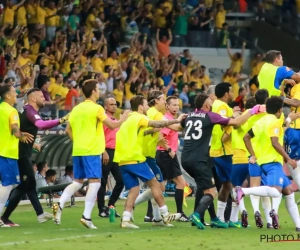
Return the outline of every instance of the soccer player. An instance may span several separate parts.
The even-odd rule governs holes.
[[[108,128],[108,127],[104,125],[105,145],[105,150],[102,157],[103,157],[102,161],[103,163],[102,170],[101,187],[100,187],[97,195],[97,199],[99,212],[99,216],[105,218],[109,217],[109,207],[114,206],[118,199],[124,187],[124,185],[121,173],[118,164],[113,161],[115,150],[116,139],[116,135],[118,128],[112,130]],[[105,99],[104,104],[105,112],[108,118],[114,121],[115,120],[114,115],[117,109],[117,104],[115,99],[111,97]],[[109,200],[106,208],[104,198],[107,184],[108,176],[111,171],[116,183]],[[116,211],[115,216],[120,218],[120,216]]]
[[[295,121],[291,123],[289,128],[285,131],[284,142],[286,151],[292,160],[293,159],[297,161],[297,168],[293,169],[288,163],[287,165],[289,169],[291,176],[298,186],[300,189],[300,161],[299,163],[300,157],[300,120],[295,120]],[[296,113],[300,114],[299,110],[300,104],[300,85],[298,84],[291,89],[291,98],[293,99],[284,99],[284,103],[288,104],[294,107],[292,109]],[[299,200],[298,203],[299,205]]]
[[[268,114],[255,123],[245,136],[244,141],[247,149],[251,156],[249,162],[254,164],[257,163],[262,168],[262,172],[266,177],[266,186],[244,188],[236,187],[236,198],[238,205],[243,195],[255,195],[265,197],[280,197],[281,193],[285,196],[285,201],[286,207],[296,226],[296,231],[300,231],[300,221],[298,208],[295,202],[294,194],[291,186],[291,182],[284,173],[282,168],[283,160],[291,165],[293,168],[297,168],[297,163],[288,156],[283,147],[283,134],[282,121],[279,119],[282,113],[283,101],[280,97],[274,96],[266,100],[266,110]],[[272,219],[272,224],[274,229],[278,229],[279,226],[277,214],[273,208],[270,212],[270,216]],[[254,149],[251,142],[251,138],[258,137],[260,142],[256,144],[256,148]]]
[[[159,134],[157,130],[155,133],[145,136],[143,143],[143,153],[146,158],[146,162],[153,172],[161,186],[161,190],[164,191],[165,189],[163,181],[163,177],[160,169],[157,165],[156,160],[156,152],[157,146],[159,139]],[[166,105],[165,95],[160,91],[154,90],[149,93],[148,98],[148,102],[150,107],[147,111],[147,117],[151,120],[162,120],[164,117],[162,113],[165,111]],[[171,174],[176,184],[175,199],[177,207],[177,213],[181,213],[182,215],[181,221],[188,221],[188,219],[185,215],[182,210],[183,202],[183,190],[185,183],[180,169],[173,169],[175,172]],[[150,199],[152,195],[150,188],[138,196],[135,202],[135,206]],[[178,124],[172,124],[167,128],[177,131],[181,129],[181,126]],[[157,205],[154,200],[152,203],[152,209],[158,210]],[[147,217],[149,217],[151,209],[149,209],[150,205],[148,201],[148,209]],[[152,222],[152,218],[147,219],[145,216],[144,222]],[[185,114],[181,114],[179,118],[180,120]],[[163,144],[163,138],[160,139],[161,143]]]
[[[1,179],[0,192],[0,215],[4,208],[10,193],[14,185],[20,183],[20,179],[18,165],[17,161],[19,156],[18,144],[20,140],[26,143],[30,143],[33,142],[33,136],[26,132],[21,132],[20,128],[20,124],[19,117],[17,110],[13,107],[17,102],[17,94],[15,88],[10,85],[6,84],[0,87],[0,95],[2,102],[0,105],[0,136],[1,140],[0,147],[0,175]],[[0,227],[10,227],[4,224],[0,218]]]
[[[245,147],[243,139],[244,135],[248,132],[248,123],[246,122],[240,126],[233,129],[231,134],[233,154],[232,160],[233,162],[232,167],[231,178],[231,182],[234,188],[236,186],[241,186],[246,179],[249,174],[249,167],[247,150]],[[238,207],[234,201],[232,204],[232,209],[229,223],[229,227],[240,228],[241,226],[248,227],[248,215],[244,204],[244,200],[242,199]],[[245,107],[246,109],[245,113],[249,109],[253,108],[256,104],[255,97],[250,97],[246,102]],[[222,140],[224,142],[229,139],[230,134],[224,133]],[[242,211],[242,218],[241,223],[238,219],[239,211]]]
[[[250,187],[258,187],[263,184],[261,176],[262,176],[262,171],[261,167],[256,164],[249,163]],[[260,208],[259,206],[260,196],[250,195],[251,202],[254,212],[255,221],[258,228],[263,228],[263,222],[261,218]],[[262,206],[264,210],[266,218],[267,224],[267,228],[272,228],[272,220],[269,214],[271,207],[271,202],[269,197],[262,197]],[[264,105],[266,101],[269,96],[268,90],[264,89],[259,89],[255,94],[255,98],[256,104]],[[248,126],[248,130],[252,128],[255,123],[263,117],[268,114],[264,112],[256,116],[251,117],[247,122]],[[273,206],[277,214],[277,211],[281,202],[281,196],[272,198]],[[260,143],[260,138],[256,137],[250,139],[254,149],[258,148],[256,145]],[[282,114],[280,118],[282,123],[284,123],[284,115]],[[245,223],[242,216],[242,224]]]
[[[217,210],[217,216],[221,219],[217,222],[225,222],[224,218],[224,214],[231,188],[230,178],[231,174],[232,164],[232,154],[231,139],[223,143],[222,141],[222,137],[226,130],[229,135],[231,132],[232,127],[222,128],[220,124],[213,127],[210,151],[210,156],[213,158],[216,170],[217,173],[222,184],[218,197]],[[233,95],[231,85],[225,82],[223,82],[216,85],[215,92],[217,99],[213,102],[212,107],[212,111],[224,117],[230,118],[233,114],[233,110],[229,107],[227,103],[231,100]],[[228,223],[222,223],[212,226],[221,227],[228,227]]]
[[[259,85],[260,89],[267,89],[271,97],[273,95],[278,96],[282,96],[283,94],[281,87],[283,80],[285,84],[289,84],[294,85],[296,80],[298,83],[300,80],[300,74],[293,71],[289,68],[283,65],[283,59],[280,51],[272,50],[267,52],[265,57],[266,63],[262,67],[258,76]]]
[[[52,214],[44,212],[37,195],[36,188],[36,181],[31,160],[33,146],[34,142],[26,143],[19,141],[19,153],[18,162],[21,184],[16,187],[9,198],[9,203],[2,217],[4,223],[10,226],[20,226],[12,222],[9,218],[12,213],[18,205],[24,195],[26,193],[36,213],[37,217],[39,223],[43,223],[53,218]],[[45,121],[42,120],[38,113],[40,108],[44,107],[45,99],[43,94],[39,88],[32,88],[27,93],[28,104],[24,106],[24,110],[20,114],[20,130],[32,134],[35,138],[39,129],[49,129],[65,122],[69,118],[67,116],[60,119]]]
[[[114,129],[118,127],[127,119],[129,111],[126,110],[119,121],[114,121],[107,117],[103,108],[96,103],[100,95],[96,80],[91,79],[84,82],[82,87],[82,91],[86,99],[85,101],[74,107],[70,116],[66,131],[68,135],[73,142],[73,150],[72,154],[73,158],[74,180],[63,192],[58,204],[53,204],[54,224],[61,224],[61,218],[62,210],[66,202],[70,199],[72,195],[82,187],[84,179],[88,179],[89,183],[89,187],[86,195],[84,212],[80,221],[85,227],[92,229],[98,229],[92,222],[91,217],[92,210],[94,206],[97,193],[100,187],[100,179],[102,174],[101,157],[105,149],[105,141],[103,124],[109,128]]]
[[[153,209],[154,223],[158,223],[162,225],[174,220],[178,220],[181,216],[181,214],[170,215],[167,207],[165,204],[160,185],[152,170],[147,163],[143,150],[145,133],[153,133],[153,131],[146,130],[147,127],[162,128],[174,124],[179,123],[184,116],[180,116],[178,119],[172,120],[163,120],[155,121],[151,120],[145,116],[149,107],[146,99],[142,96],[135,96],[130,101],[132,112],[127,121],[123,123],[116,135],[116,145],[114,161],[118,163],[122,174],[125,187],[129,192],[125,206],[125,210],[122,217],[121,226],[123,228],[139,228],[130,221],[132,215],[131,213],[135,203],[135,201],[139,194],[139,179],[144,182],[150,187],[152,196],[148,195],[148,199],[154,198],[159,208],[158,210]]]
[[[256,106],[241,116],[235,119],[225,118],[218,114],[211,111],[213,103],[207,94],[202,93],[196,97],[195,101],[196,111],[189,113],[187,118],[181,122],[181,126],[185,128],[184,141],[184,145],[181,159],[183,168],[191,177],[195,179],[198,188],[203,190],[204,194],[199,203],[195,211],[190,217],[192,222],[200,229],[206,229],[201,220],[205,219],[200,217],[209,206],[213,206],[213,200],[216,194],[215,185],[212,170],[208,163],[209,151],[209,144],[214,126],[218,124],[224,126],[237,126],[245,123],[250,116],[256,114],[260,111],[260,106]],[[218,225],[220,224],[220,220],[215,214],[212,219],[212,225]],[[228,223],[222,222],[221,223],[227,224]]]

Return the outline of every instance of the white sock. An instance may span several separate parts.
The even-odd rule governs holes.
[[[273,224],[272,223],[272,219],[269,215],[269,213],[271,210],[272,209],[270,197],[261,197],[262,201],[262,207],[263,207],[266,218],[267,223]]]
[[[299,189],[300,189],[300,161],[298,161],[297,164],[297,168],[293,169],[288,163],[287,165],[289,169],[291,175],[296,184],[297,184]]]
[[[278,210],[281,202],[282,196],[282,194],[279,195],[281,196],[274,198],[272,198],[272,207],[275,211],[278,215]]]
[[[13,187],[12,185],[6,186],[4,186],[0,185],[0,217],[2,214],[2,212],[5,206],[8,199],[10,193]]]
[[[152,189],[147,189],[146,191],[139,195],[138,196],[135,202],[134,207],[135,207],[140,204],[149,200],[153,198],[153,196],[151,190]]]
[[[236,223],[234,222],[238,222],[239,208],[236,203],[237,202],[232,202],[232,208],[230,217],[230,221]]]
[[[280,192],[275,188],[274,188],[267,186],[261,186],[259,187],[254,187],[246,188],[242,188],[243,193],[246,195],[255,195],[265,197],[270,197],[275,198],[280,196]]]
[[[245,209],[246,212],[245,204],[244,203],[244,199],[243,197],[240,201],[239,206],[239,210],[241,214]]]
[[[77,191],[82,187],[82,184],[74,181],[71,184],[66,187],[61,196],[59,201],[61,209],[63,209],[65,204],[74,194]]]
[[[158,204],[157,203],[154,199],[151,200],[153,212],[153,217],[155,221],[160,221],[161,219],[161,215]]]
[[[286,196],[285,197],[285,204],[288,211],[294,223],[297,228],[300,228],[300,223],[299,212],[297,204],[295,202],[294,193],[291,194]]]
[[[223,202],[218,200],[217,205],[217,217],[219,217],[219,219],[223,222],[225,221],[224,217],[224,213],[226,208],[227,202]]]
[[[256,211],[260,212],[259,205],[260,200],[260,196],[252,195],[250,195],[250,197],[251,203],[254,211],[254,215]]]
[[[159,207],[160,214],[164,217],[168,216],[169,214],[168,209],[166,205],[165,205],[161,207]]]
[[[130,221],[131,215],[131,213],[127,211],[124,211],[123,214],[122,219],[125,223],[126,222]]]
[[[83,215],[85,219],[91,219],[91,215],[96,199],[98,191],[101,185],[100,182],[95,182],[97,183],[91,183],[89,184],[89,188],[86,195],[85,200],[85,207]]]

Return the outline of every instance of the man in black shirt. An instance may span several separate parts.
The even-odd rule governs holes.
[[[24,143],[20,141],[19,144],[19,156],[18,163],[20,175],[21,184],[15,188],[10,197],[8,206],[1,218],[6,225],[13,226],[20,226],[16,224],[9,220],[10,215],[15,209],[19,203],[25,193],[29,197],[30,201],[34,208],[36,212],[38,219],[38,223],[43,223],[53,218],[52,214],[44,212],[38,198],[36,190],[36,182],[31,160],[32,150],[34,142],[28,143]],[[34,88],[27,92],[28,104],[24,106],[24,110],[19,114],[20,118],[20,125],[21,131],[27,132],[33,135],[35,140],[38,130],[39,129],[49,129],[54,127],[62,123],[66,122],[68,115],[58,120],[43,121],[40,117],[38,113],[39,109],[44,106],[45,99],[40,89]]]
[[[260,112],[260,106],[258,105],[243,115],[235,119],[225,118],[216,113],[211,112],[212,105],[212,101],[207,94],[201,93],[196,97],[195,101],[196,111],[189,113],[187,118],[181,122],[181,126],[185,128],[184,139],[184,145],[181,158],[182,166],[191,177],[195,179],[197,185],[197,189],[202,189],[204,194],[194,212],[191,216],[191,221],[200,229],[204,229],[205,227],[201,221],[200,215],[210,206],[213,206],[213,200],[216,193],[212,170],[208,163],[209,154],[209,143],[212,135],[212,131],[215,124],[226,126],[237,126],[246,122],[251,116]],[[222,223],[216,216],[211,215],[214,225]]]

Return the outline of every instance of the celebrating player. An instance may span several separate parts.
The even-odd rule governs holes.
[[[284,95],[281,87],[283,80],[285,84],[289,84],[294,85],[296,80],[298,83],[300,80],[300,74],[293,71],[289,68],[283,65],[283,59],[280,51],[272,50],[267,52],[265,57],[266,63],[262,67],[258,76],[259,85],[260,89],[267,89],[271,97],[273,95],[278,96]]]
[[[114,121],[107,117],[103,108],[95,102],[99,99],[99,91],[96,80],[88,80],[83,83],[82,90],[86,100],[78,105],[72,110],[66,130],[67,134],[73,142],[73,154],[74,180],[64,191],[58,203],[53,205],[54,222],[57,224],[61,224],[61,216],[62,210],[66,202],[70,199],[72,195],[82,187],[84,178],[89,180],[89,186],[85,201],[85,207],[84,212],[80,221],[85,227],[92,229],[98,229],[92,222],[91,215],[97,193],[100,187],[100,179],[102,174],[101,159],[101,155],[105,149],[105,140],[103,128],[103,124],[109,128],[114,129],[118,127],[127,119],[129,111],[126,110],[119,121]]]
[[[19,116],[17,110],[13,107],[17,101],[17,94],[15,88],[12,86],[7,84],[0,87],[0,96],[3,101],[0,105],[0,136],[1,140],[0,147],[0,174],[1,178],[0,195],[0,214],[1,214],[9,196],[14,184],[20,184],[20,179],[18,165],[17,161],[19,156],[19,152],[18,145],[20,140],[25,143],[29,143],[33,142],[33,135],[26,132],[21,132],[19,125],[20,125]],[[0,218],[0,227],[10,227],[4,224]]]
[[[218,114],[211,111],[213,103],[207,94],[201,94],[196,97],[195,101],[196,111],[190,113],[186,119],[180,125],[185,128],[184,145],[181,159],[183,168],[191,177],[195,179],[198,188],[203,190],[204,194],[199,203],[195,211],[191,216],[191,220],[199,229],[203,229],[206,227],[202,224],[200,216],[209,206],[213,205],[213,200],[216,193],[212,170],[209,166],[207,160],[208,160],[209,144],[214,126],[218,124],[224,126],[237,126],[244,123],[253,115],[258,113],[260,106],[256,106],[241,116],[235,119],[228,118],[224,118]],[[215,214],[212,219],[212,226],[220,224],[220,220]]]
[[[155,121],[151,120],[145,116],[148,109],[148,101],[142,96],[136,96],[130,100],[132,112],[127,120],[120,128],[116,136],[116,147],[114,161],[118,163],[122,174],[125,187],[129,192],[125,206],[125,210],[122,217],[121,226],[123,228],[139,228],[131,222],[131,212],[139,193],[139,179],[146,183],[150,187],[152,195],[149,199],[154,198],[157,204],[157,209],[153,209],[154,221],[152,222],[162,225],[174,220],[178,220],[181,216],[181,214],[169,214],[167,206],[165,205],[160,185],[155,177],[154,173],[146,162],[146,158],[143,153],[143,147],[145,138],[144,134],[156,132],[152,130],[145,131],[147,127],[160,128],[170,126],[168,125],[179,123],[184,116],[182,116],[175,120],[165,120]]]
[[[283,101],[280,97],[274,97],[274,96],[266,100],[266,110],[268,114],[255,123],[245,136],[244,141],[247,149],[251,156],[249,161],[254,164],[257,163],[262,168],[262,172],[266,177],[266,186],[244,188],[236,187],[236,199],[238,204],[244,195],[251,195],[274,197],[280,197],[281,193],[285,195],[285,201],[286,207],[296,226],[296,231],[300,231],[300,221],[298,208],[295,202],[294,194],[291,186],[291,182],[284,173],[282,168],[283,160],[295,168],[297,167],[297,163],[288,156],[283,147],[283,134],[282,121],[279,119],[282,113]],[[279,229],[278,217],[274,207],[270,212],[270,216],[272,219],[272,224],[274,229]],[[254,149],[250,139],[254,137],[259,138],[260,142],[256,144],[256,148]]]
[[[43,223],[53,218],[53,215],[44,211],[39,201],[36,189],[36,182],[31,160],[32,150],[34,143],[25,143],[21,141],[19,143],[19,157],[18,162],[21,184],[16,187],[10,196],[8,206],[2,217],[4,223],[11,226],[20,226],[12,222],[9,218],[12,213],[18,205],[24,195],[26,193],[37,215],[38,222]],[[38,129],[49,129],[63,123],[68,119],[68,115],[60,119],[45,121],[42,120],[37,111],[44,106],[45,99],[43,94],[39,88],[31,88],[27,94],[28,104],[24,106],[24,110],[20,115],[20,130],[32,134],[35,138],[37,135]]]

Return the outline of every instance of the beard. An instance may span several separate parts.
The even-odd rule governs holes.
[[[39,108],[43,108],[45,105],[45,103],[43,102],[39,102],[41,103],[37,103],[37,105]]]

